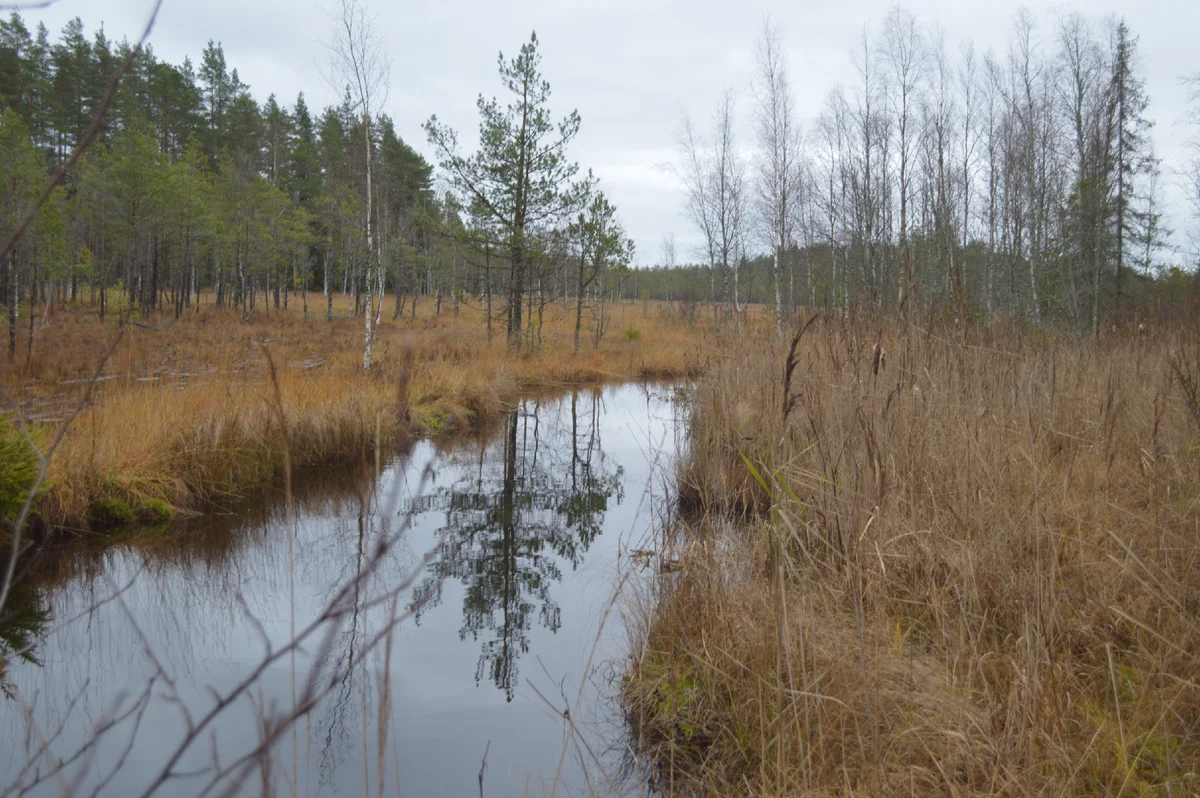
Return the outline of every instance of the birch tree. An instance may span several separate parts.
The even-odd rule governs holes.
[[[662,246],[663,252],[663,266],[667,269],[675,269],[677,262],[677,253],[676,242],[674,233],[669,233],[663,237],[663,242]]]
[[[1091,326],[1094,337],[1099,335],[1101,290],[1105,253],[1101,241],[1108,200],[1108,166],[1112,124],[1106,118],[1109,104],[1104,91],[1104,66],[1102,54],[1094,39],[1090,21],[1077,12],[1063,19],[1059,26],[1059,57],[1063,86],[1062,91],[1063,115],[1071,134],[1074,177],[1074,188],[1069,207],[1073,257],[1066,260],[1064,267],[1072,316],[1077,316],[1080,303],[1075,272],[1083,279],[1091,278]]]
[[[852,168],[848,171],[851,204],[849,210],[856,247],[859,254],[860,271],[874,307],[882,307],[883,281],[876,255],[883,226],[885,182],[883,178],[886,165],[886,140],[889,134],[887,121],[880,109],[880,98],[882,77],[877,69],[868,33],[864,27],[859,44],[853,52],[853,61],[860,80],[859,91],[850,116],[851,126],[856,137],[857,150],[852,157]]]
[[[996,257],[1000,245],[1003,174],[1003,121],[1002,98],[1000,94],[1001,68],[990,51],[984,58],[985,79],[983,84],[984,146],[986,162],[986,207],[984,213],[987,230],[987,249],[984,261],[983,287],[985,308],[988,322],[992,321],[996,315],[995,282],[997,268]]]
[[[716,287],[718,240],[712,177],[711,156],[704,141],[697,133],[690,117],[685,115],[682,120],[676,142],[678,161],[668,166],[669,170],[681,184],[684,196],[685,214],[703,237],[703,256],[709,267],[709,298],[716,319]]]
[[[739,309],[739,260],[745,252],[744,234],[746,193],[744,164],[738,151],[735,130],[735,104],[732,91],[727,90],[722,96],[711,122],[711,138],[707,139],[698,134],[690,118],[685,114],[677,137],[678,161],[667,168],[681,183],[684,193],[686,214],[703,237],[703,253],[709,264],[710,287],[709,294],[716,319],[718,298],[725,303],[727,318]],[[720,276],[720,291],[716,286]]]
[[[713,191],[709,193],[714,203],[717,238],[717,253],[722,275],[724,298],[727,304],[727,313],[740,313],[740,290],[739,285],[740,263],[745,253],[745,177],[744,166],[737,148],[735,133],[735,103],[732,91],[727,90],[723,96],[713,120]]]
[[[351,100],[351,110],[361,119],[365,157],[364,224],[366,242],[365,255],[365,283],[367,290],[364,317],[364,343],[363,368],[368,371],[372,368],[375,338],[382,311],[385,277],[377,256],[373,226],[373,155],[372,114],[385,101],[390,75],[390,60],[376,25],[363,0],[335,0],[333,11],[335,26],[332,39],[328,45],[331,57],[331,81],[335,88],[347,87]]]
[[[899,238],[897,278],[898,288],[898,308],[904,310],[913,280],[913,262],[909,236],[909,212],[911,168],[915,140],[920,136],[915,112],[919,97],[919,89],[927,59],[927,51],[924,39],[913,14],[897,5],[889,13],[884,22],[883,60],[890,76],[888,105],[896,131],[899,219],[898,234]],[[864,62],[866,69],[869,76],[869,62]]]
[[[822,210],[822,225],[830,255],[830,278],[836,306],[841,298],[840,308],[845,312],[849,311],[850,289],[845,259],[839,271],[838,256],[843,231],[847,186],[846,178],[849,106],[842,91],[836,88],[827,95],[824,108],[817,123],[820,145],[818,151],[817,164],[819,189],[817,193]]]
[[[794,224],[800,179],[801,145],[800,129],[795,118],[795,105],[788,74],[788,63],[783,48],[783,34],[768,18],[764,23],[756,45],[756,78],[754,84],[754,96],[757,107],[755,116],[758,154],[756,182],[758,217],[771,249],[777,341],[782,342],[784,309],[782,288],[784,260],[794,240]]]
[[[1014,125],[1011,178],[1019,182],[1013,207],[1018,215],[1014,221],[1017,255],[1021,254],[1022,233],[1025,241],[1025,256],[1028,266],[1030,293],[1030,314],[1035,325],[1042,321],[1041,297],[1039,291],[1041,261],[1048,224],[1047,196],[1050,173],[1048,158],[1054,127],[1051,121],[1052,114],[1046,101],[1048,92],[1045,64],[1037,57],[1033,17],[1024,9],[1018,16],[1010,49],[1011,89],[1009,99]]]
[[[961,59],[957,75],[961,102],[959,154],[961,216],[959,218],[961,226],[960,233],[961,256],[960,274],[964,273],[971,236],[972,202],[975,192],[975,176],[978,165],[977,152],[980,134],[978,128],[979,104],[979,78],[974,46],[968,42],[960,49]],[[965,292],[960,299],[960,312],[965,312]]]
[[[1193,260],[1200,265],[1200,71],[1186,79],[1189,89],[1189,108],[1186,119],[1192,133],[1188,143],[1189,155],[1183,170],[1183,180],[1189,207],[1190,236],[1193,249]]]
[[[924,134],[924,151],[928,216],[927,232],[934,242],[937,262],[936,278],[940,278],[944,300],[956,299],[962,311],[962,275],[955,265],[956,223],[955,215],[951,212],[953,186],[951,157],[955,130],[956,106],[952,91],[952,81],[942,31],[934,29],[929,52],[930,70],[930,86],[921,102]]]

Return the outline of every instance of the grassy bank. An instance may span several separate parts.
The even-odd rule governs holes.
[[[679,473],[688,514],[680,523],[681,568],[661,580],[635,629],[634,659],[623,687],[635,724],[676,789],[704,794],[1033,795],[1185,795],[1200,792],[1200,546],[1200,409],[1193,390],[1200,371],[1200,333],[1194,329],[1133,332],[1092,343],[1012,330],[972,334],[966,346],[955,335],[819,322],[800,338],[788,368],[788,351],[767,338],[748,340],[701,382],[693,409],[690,455]]]
[[[573,354],[573,318],[559,304],[546,308],[541,345],[531,356],[508,354],[499,321],[491,344],[479,308],[462,304],[456,314],[446,305],[437,317],[432,302],[424,302],[416,315],[382,323],[376,347],[376,368],[368,375],[362,369],[362,321],[346,317],[340,296],[334,321],[324,320],[324,308],[312,308],[307,321],[298,308],[243,316],[207,307],[178,319],[166,315],[130,325],[106,365],[90,406],[76,419],[52,464],[49,487],[39,501],[40,513],[53,525],[81,525],[97,499],[115,498],[137,507],[160,499],[177,508],[197,508],[209,500],[235,496],[278,475],[284,450],[267,359],[274,361],[292,461],[298,467],[347,460],[393,440],[398,432],[432,435],[468,428],[497,414],[520,396],[585,383],[692,374],[699,370],[702,333],[658,305],[614,305],[610,331],[597,349],[586,338],[580,355]],[[38,321],[33,358],[26,358],[23,339],[15,362],[0,362],[6,405],[19,400],[23,415],[35,425],[52,431],[77,402],[86,380],[117,333],[115,319],[102,325],[93,312],[61,310]]]

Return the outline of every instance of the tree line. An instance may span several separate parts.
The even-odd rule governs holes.
[[[922,25],[912,13],[898,6],[890,10],[876,36],[865,31],[852,50],[856,80],[830,90],[805,130],[793,94],[783,35],[768,19],[757,42],[754,80],[749,93],[753,140],[741,146],[735,92],[726,91],[707,126],[684,117],[672,170],[682,189],[687,217],[702,240],[701,274],[662,268],[651,290],[658,299],[697,294],[697,277],[707,277],[705,299],[734,311],[748,298],[745,281],[768,269],[769,298],[759,278],[759,296],[780,309],[779,322],[796,306],[862,307],[903,314],[930,307],[945,307],[959,320],[1005,317],[1072,323],[1098,334],[1104,322],[1121,317],[1162,278],[1177,285],[1182,273],[1168,268],[1172,255],[1162,207],[1163,167],[1153,148],[1147,95],[1135,36],[1123,19],[1096,20],[1075,12],[1042,29],[1028,11],[1018,14],[1004,53],[981,53],[969,42],[953,48],[938,25]],[[674,241],[664,242],[663,264],[674,263]]]
[[[854,47],[855,83],[833,88],[805,125],[796,106],[783,34],[768,20],[757,41],[749,105],[752,141],[739,142],[738,96],[728,90],[707,125],[683,119],[673,169],[702,245],[697,262],[678,264],[674,238],[665,239],[660,267],[630,270],[633,250],[612,203],[567,152],[582,123],[577,112],[553,118],[536,35],[498,67],[505,100],[478,96],[479,148],[463,153],[457,133],[432,116],[423,127],[443,180],[435,190],[434,166],[398,135],[383,107],[391,64],[363,0],[336,0],[328,82],[345,88],[341,102],[314,114],[302,94],[286,107],[272,94],[260,105],[212,40],[198,62],[171,64],[71,20],[55,42],[42,24],[31,32],[18,13],[0,22],[0,233],[12,228],[52,170],[82,138],[119,63],[134,56],[96,144],[50,200],[0,271],[0,300],[8,309],[10,358],[16,351],[20,313],[27,312],[29,354],[39,308],[84,300],[104,315],[113,311],[182,313],[206,300],[247,314],[309,304],[309,291],[320,291],[327,319],[338,291],[351,298],[349,313],[365,320],[364,365],[369,368],[385,294],[394,296],[393,319],[431,296],[436,314],[472,295],[483,309],[490,340],[497,329],[514,349],[536,349],[546,306],[560,300],[574,315],[576,349],[605,335],[610,301],[636,297],[711,304],[732,318],[745,302],[773,305],[779,331],[799,306],[858,307],[903,314],[942,307],[960,321],[1015,317],[1072,324],[1095,333],[1145,300],[1184,290],[1160,204],[1164,174],[1185,173],[1194,216],[1200,219],[1200,159],[1165,170],[1153,150],[1137,39],[1123,20],[1066,15],[1044,28],[1023,11],[1002,54],[949,45],[944,34],[899,6],[889,11],[877,36],[863,35]]]
[[[597,344],[605,326],[605,299],[615,295],[611,275],[627,271],[633,247],[594,177],[568,159],[566,151],[581,122],[573,111],[562,124],[550,120],[550,86],[541,75],[535,35],[512,61],[500,60],[500,74],[512,104],[480,101],[482,148],[474,155],[459,153],[455,133],[431,118],[425,129],[449,180],[436,191],[433,166],[397,134],[393,120],[382,113],[390,64],[367,8],[360,0],[336,0],[328,81],[345,88],[342,101],[315,114],[301,93],[289,108],[272,95],[259,104],[217,43],[210,40],[198,63],[159,61],[152,49],[111,42],[101,28],[89,38],[80,19],[68,23],[54,42],[44,24],[31,31],[17,12],[0,22],[0,233],[9,231],[86,131],[120,62],[132,54],[133,67],[121,82],[98,140],[51,198],[0,272],[0,296],[8,311],[10,358],[16,351],[20,313],[28,313],[30,357],[38,309],[73,302],[88,302],[103,317],[113,311],[181,314],[205,301],[246,314],[278,310],[298,301],[309,314],[309,291],[321,291],[326,318],[334,318],[333,297],[339,291],[352,298],[350,313],[365,320],[364,366],[369,368],[385,294],[394,294],[393,319],[431,296],[437,314],[474,294],[485,309],[489,340],[495,325],[515,348],[537,347],[544,307],[557,299],[575,309],[578,348],[585,315]]]

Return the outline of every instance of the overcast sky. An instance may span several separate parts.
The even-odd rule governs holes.
[[[474,98],[498,93],[497,51],[512,55],[535,29],[541,43],[544,73],[552,84],[555,117],[577,108],[584,122],[572,153],[582,166],[596,171],[637,245],[637,263],[659,262],[664,233],[676,233],[681,259],[693,257],[697,237],[682,214],[677,186],[656,166],[673,158],[672,139],[684,111],[706,122],[725,87],[739,92],[743,131],[748,134],[753,45],[768,11],[784,31],[799,112],[806,122],[816,115],[830,87],[855,82],[850,52],[865,25],[877,32],[893,0],[794,0],[772,3],[761,0],[443,0],[369,0],[394,59],[386,110],[407,142],[431,157],[421,126],[434,112],[472,142],[478,123]],[[176,63],[189,55],[196,64],[208,39],[222,42],[227,60],[261,103],[272,92],[289,107],[301,90],[316,111],[336,98],[322,76],[329,58],[321,43],[330,37],[329,3],[310,0],[166,0],[151,40],[158,57]],[[1050,47],[1056,15],[1078,9],[1094,17],[1123,14],[1140,41],[1141,64],[1150,97],[1155,140],[1167,172],[1180,161],[1185,134],[1179,123],[1187,97],[1179,78],[1200,71],[1200,0],[1072,0],[1060,3],[1008,0],[911,0],[903,4],[924,23],[941,23],[951,52],[965,39],[1003,54],[1016,11],[1026,6],[1038,16],[1043,46]],[[143,27],[151,0],[61,0],[50,8],[24,12],[29,22],[45,21],[55,40],[67,19],[80,15],[90,35],[101,22],[110,38],[135,37]],[[1182,226],[1181,193],[1171,185],[1172,223]]]

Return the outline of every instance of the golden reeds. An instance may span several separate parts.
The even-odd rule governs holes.
[[[1009,328],[974,332],[967,346],[955,332],[885,330],[822,319],[787,352],[774,351],[768,337],[747,339],[739,348],[762,356],[727,358],[702,381],[694,404],[689,453],[679,472],[689,510],[680,532],[690,545],[680,570],[664,577],[634,630],[636,658],[624,683],[624,695],[665,776],[702,794],[1045,795],[1185,795],[1200,792],[1200,525],[1200,430],[1180,387],[1179,369],[1200,378],[1200,332],[1190,328],[1084,342]]]
[[[279,398],[288,416],[292,462],[298,467],[350,459],[401,429],[428,436],[468,428],[495,415],[522,395],[586,383],[697,373],[700,365],[700,331],[674,321],[653,304],[614,305],[614,329],[636,328],[642,335],[632,342],[611,334],[598,349],[571,354],[570,314],[558,304],[547,307],[533,354],[507,353],[500,330],[490,347],[479,308],[464,303],[435,317],[433,302],[423,303],[417,316],[383,322],[376,347],[377,365],[370,375],[361,370],[361,323],[348,317],[339,296],[338,317],[328,323],[318,311],[305,320],[299,309],[253,313],[249,318],[207,306],[174,319],[168,314],[126,325],[126,335],[109,362],[92,406],[77,418],[52,465],[51,484],[41,501],[41,513],[53,524],[72,523],[83,517],[90,502],[105,495],[134,500],[160,499],[182,508],[237,494],[276,477],[281,467],[277,425],[270,420],[275,397],[267,374],[267,352],[277,365]],[[72,401],[118,327],[111,316],[102,326],[94,312],[79,308],[49,313],[36,334],[33,358],[0,363],[0,379],[28,418],[52,428],[61,409]]]

